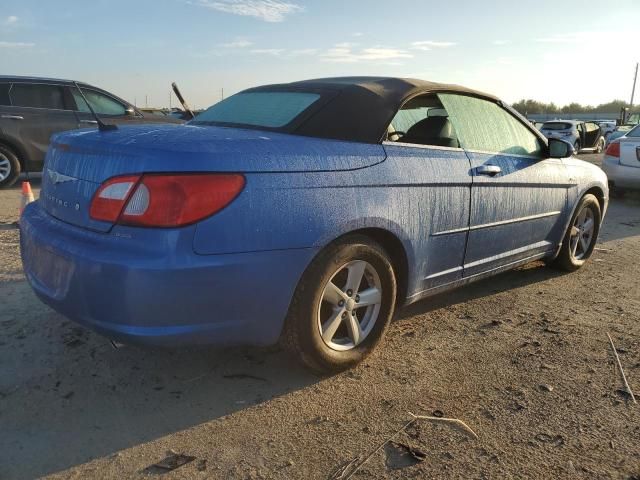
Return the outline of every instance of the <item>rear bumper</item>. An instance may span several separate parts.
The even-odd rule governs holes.
[[[640,189],[640,168],[623,165],[620,163],[618,158],[612,157],[605,155],[602,165],[602,169],[607,175],[610,185],[617,188]]]
[[[278,340],[293,292],[304,269],[315,253],[315,249],[306,249],[215,255],[198,255],[193,252],[190,235],[174,230],[145,230],[143,240],[122,235],[96,233],[66,224],[50,216],[35,202],[26,209],[20,222],[22,259],[27,279],[39,298],[55,310],[74,321],[121,342],[168,346],[197,344],[238,345],[270,345]],[[150,232],[157,232],[158,239],[152,244],[148,243]]]

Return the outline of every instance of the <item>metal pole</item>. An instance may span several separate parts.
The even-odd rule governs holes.
[[[638,74],[638,70],[640,63],[637,63],[636,66],[635,72],[633,85],[630,103],[630,111],[632,110],[634,102],[634,96],[636,87],[636,83]]]

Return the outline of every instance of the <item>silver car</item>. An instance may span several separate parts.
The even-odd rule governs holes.
[[[602,130],[598,124],[594,122],[586,122],[574,120],[552,120],[544,123],[539,131],[549,139],[553,138],[560,139],[572,144],[576,153],[583,151],[584,152],[600,153],[604,150],[606,143],[605,137]]]

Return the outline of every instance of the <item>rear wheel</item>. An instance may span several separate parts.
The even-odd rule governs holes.
[[[21,169],[19,160],[13,151],[4,145],[0,145],[0,188],[5,188],[14,184],[18,178]]]
[[[580,144],[578,140],[577,139],[574,143],[574,146],[575,154],[578,154],[580,150]]]
[[[592,254],[599,232],[601,217],[601,210],[597,198],[591,194],[587,194],[581,200],[574,214],[564,238],[560,252],[554,263],[555,266],[567,271],[574,271],[582,267]]]
[[[295,291],[286,321],[282,339],[285,346],[313,370],[322,373],[341,371],[357,364],[370,354],[381,339],[393,315],[396,295],[396,280],[389,257],[379,245],[363,235],[348,236],[329,246],[318,255],[306,270]]]

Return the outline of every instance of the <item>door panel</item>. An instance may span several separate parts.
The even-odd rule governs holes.
[[[540,253],[552,250],[559,242],[562,236],[564,214],[566,209],[568,183],[564,165],[557,159],[547,159],[543,160],[509,155],[468,152],[472,166],[473,184],[471,202],[471,223],[465,263],[464,276],[472,275]],[[477,167],[494,164],[502,171],[494,176],[479,175]]]
[[[387,156],[384,164],[397,173],[406,182],[405,172],[411,172],[411,198],[415,199],[416,205],[406,204],[406,214],[414,217],[407,219],[414,230],[409,232],[416,243],[415,247],[417,264],[415,267],[420,279],[417,291],[424,291],[462,278],[464,252],[468,233],[471,186],[470,166],[468,158],[462,149],[420,146],[385,141],[384,146]]]
[[[472,177],[470,223],[463,276],[470,276],[494,269],[554,249],[561,239],[569,185],[565,167],[559,159],[543,159],[546,154],[546,145],[525,119],[520,118],[497,101],[475,97],[471,95],[443,94],[440,97],[458,134],[461,143],[470,158]]]

